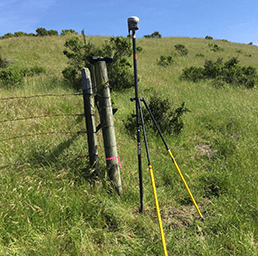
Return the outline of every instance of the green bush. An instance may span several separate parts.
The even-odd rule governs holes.
[[[184,123],[182,119],[183,114],[190,111],[183,102],[180,107],[174,108],[171,102],[166,98],[162,98],[155,94],[150,99],[148,104],[151,111],[162,133],[178,135],[182,130],[184,126]],[[144,123],[147,129],[151,129],[156,132],[158,132],[155,126],[147,109],[143,107],[143,111]],[[125,129],[132,135],[135,130],[136,123],[135,118],[130,115],[124,120]]]
[[[194,67],[184,68],[182,76],[181,74],[181,79],[184,79],[196,82],[203,79],[213,79],[217,85],[218,84],[222,85],[225,83],[233,85],[238,86],[242,85],[248,88],[253,88],[258,80],[258,76],[256,68],[250,66],[246,66],[248,67],[238,65],[239,61],[237,57],[234,57],[223,63],[223,59],[219,58],[215,61],[209,60],[205,61],[204,67]]]
[[[181,79],[189,80],[195,82],[197,82],[204,78],[203,72],[203,68],[201,67],[196,67],[192,66],[188,68],[186,68],[183,70],[183,74],[181,75]]]
[[[0,70],[0,84],[4,86],[12,86],[21,85],[23,82],[23,78],[26,76],[31,76],[42,73],[46,73],[46,69],[41,67],[35,66],[36,67],[29,68],[25,68],[11,67],[4,69]]]
[[[156,31],[150,35],[144,35],[144,38],[161,38],[162,37],[160,33],[157,31]]]
[[[65,68],[62,72],[64,78],[75,86],[76,86],[78,77],[78,70],[73,66],[69,66]]]
[[[1,54],[0,56],[0,69],[2,69],[7,68],[10,64],[12,62],[6,59],[1,57]]]
[[[206,36],[205,39],[212,40],[213,40],[213,37],[211,36]]]
[[[74,34],[78,34],[78,33],[74,31],[76,30],[71,29],[65,29],[67,30],[62,30],[61,35],[65,35]]]
[[[210,50],[215,52],[219,52],[224,51],[224,49],[216,44],[208,44],[208,45],[211,49]]]
[[[48,34],[47,30],[44,28],[37,28],[36,33],[37,33],[36,36],[47,36]]]
[[[141,46],[137,46],[136,50],[138,51],[136,52],[142,52],[143,48]]]
[[[158,64],[162,66],[167,66],[171,65],[174,61],[173,57],[170,55],[169,56],[161,55],[159,61],[158,59]]]
[[[23,75],[22,74],[18,68],[14,68],[10,67],[11,68],[0,70],[0,80],[2,85],[7,86],[11,86],[18,85],[22,84],[23,79]]]
[[[178,45],[174,45],[175,48],[179,54],[179,55],[184,56],[186,56],[188,54],[188,50],[185,46],[181,44],[176,44]]]
[[[36,35],[32,33],[28,34],[24,32],[20,32],[22,31],[18,32],[13,33],[15,34],[9,33],[8,33],[4,35],[1,37],[0,38],[1,39],[5,39],[15,37],[30,36],[34,36]]]
[[[49,30],[48,33],[49,36],[58,36],[58,31],[54,30]]]
[[[4,35],[0,38],[3,39],[7,39],[15,36],[11,33],[8,33]]]
[[[107,63],[109,82],[110,85],[113,90],[119,90],[132,87],[134,84],[133,82],[134,76],[132,71],[130,62],[125,58],[131,56],[131,46],[126,38],[120,37],[112,37],[108,40],[106,40],[104,45],[100,48],[96,47],[90,43],[84,44],[78,37],[74,37],[67,40],[64,45],[67,49],[63,52],[70,60],[69,64],[75,68],[78,72],[83,67],[89,68],[91,64],[89,60],[91,56],[113,57],[114,61],[111,63]],[[69,70],[63,72],[63,74],[67,74],[68,71],[73,72],[73,76],[75,73],[71,67]],[[77,74],[78,79],[76,78],[72,81],[77,81],[81,84],[80,80],[80,76],[81,75]]]
[[[205,57],[205,55],[201,53],[198,53],[194,56],[199,57]]]
[[[44,28],[39,28],[35,31],[37,32],[36,36],[51,36],[55,35],[54,36],[58,35],[58,31],[54,30],[50,30],[48,31]]]

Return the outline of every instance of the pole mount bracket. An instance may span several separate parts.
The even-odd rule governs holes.
[[[94,64],[99,61],[105,61],[106,63],[110,63],[114,61],[114,58],[112,57],[102,57],[96,56],[93,56],[89,57],[89,62],[92,64]]]

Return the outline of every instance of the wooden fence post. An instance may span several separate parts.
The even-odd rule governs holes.
[[[92,88],[91,77],[90,72],[88,68],[82,68],[81,72],[82,72],[83,95],[84,103],[84,108],[86,124],[87,131],[88,145],[88,149],[90,158],[90,162],[91,168],[96,171],[94,171],[94,176],[99,174],[99,167],[98,150],[96,132],[95,118],[94,99]]]
[[[84,30],[83,28],[82,33],[85,46],[86,44],[86,39]]]
[[[106,158],[106,162],[110,179],[114,182],[118,194],[122,196],[122,187],[120,173],[120,160],[117,151],[116,140],[114,126],[112,106],[111,101],[109,84],[108,79],[106,61],[102,60],[95,62],[95,75],[97,88],[97,92],[99,104],[99,108],[102,130],[105,152]]]

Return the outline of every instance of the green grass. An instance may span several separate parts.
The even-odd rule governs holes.
[[[257,86],[250,90],[241,87],[235,88],[228,85],[223,88],[216,88],[211,81],[196,83],[181,81],[179,77],[185,67],[194,66],[203,66],[205,60],[221,58],[225,60],[238,55],[241,65],[252,65],[258,69],[258,50],[256,46],[231,43],[226,41],[171,37],[159,39],[137,39],[137,46],[144,48],[138,55],[139,95],[147,99],[155,93],[168,98],[177,106],[184,102],[191,111],[184,116],[184,129],[179,136],[164,136],[205,219],[202,223],[161,140],[151,131],[147,134],[151,160],[153,167],[166,242],[169,255],[257,255],[258,229],[257,221],[258,211],[258,189],[257,185],[258,151],[258,123]],[[50,117],[13,122],[2,122],[0,132],[2,141],[0,148],[0,166],[6,166],[0,169],[0,255],[163,255],[162,246],[145,151],[142,147],[144,190],[144,214],[139,214],[139,194],[137,152],[137,145],[135,137],[129,135],[124,128],[123,121],[126,117],[134,112],[135,105],[129,99],[134,96],[134,88],[119,92],[113,92],[118,111],[114,116],[118,150],[122,165],[121,174],[124,195],[120,199],[113,190],[105,172],[105,160],[101,134],[98,132],[100,163],[103,174],[95,183],[89,180],[89,165],[86,134],[77,131],[85,131],[85,121],[83,117],[75,116]],[[8,88],[0,87],[0,98],[27,96],[38,94],[71,94],[79,92],[63,81],[61,72],[67,64],[68,60],[63,53],[65,40],[70,36],[55,36],[38,38],[23,37],[0,40],[1,56],[11,60],[17,67],[32,67],[36,65],[46,68],[47,74],[25,78],[24,86]],[[1,120],[55,114],[62,115],[83,113],[83,105],[82,96],[69,95],[58,97],[43,97],[0,101]],[[173,64],[168,67],[162,67],[157,64],[160,55],[173,55],[176,44],[184,44],[189,51],[187,56],[176,56]],[[106,37],[87,37],[87,41],[99,45],[105,41]],[[223,48],[223,52],[210,51],[209,43],[216,44]],[[11,138],[33,133],[33,136],[16,139]],[[72,133],[60,133],[64,131]]]

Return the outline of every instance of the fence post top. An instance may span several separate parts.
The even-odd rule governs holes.
[[[89,69],[87,68],[82,68],[81,70],[82,74],[82,78],[83,90],[84,91],[88,94],[92,94],[91,78]]]
[[[92,64],[94,64],[99,61],[105,61],[106,63],[110,63],[114,61],[114,58],[112,57],[102,57],[96,56],[93,56],[89,57],[89,62]]]

